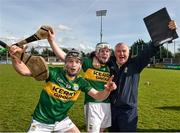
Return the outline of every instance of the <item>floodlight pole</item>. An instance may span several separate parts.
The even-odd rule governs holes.
[[[101,17],[101,25],[100,38],[100,42],[102,42],[102,15]]]
[[[174,59],[176,55],[175,50],[175,39],[174,42]]]
[[[101,18],[100,32],[100,42],[102,42],[102,35],[103,37],[102,28],[102,16],[106,16],[106,14],[107,10],[98,10],[100,11],[96,11],[96,16],[100,16]]]

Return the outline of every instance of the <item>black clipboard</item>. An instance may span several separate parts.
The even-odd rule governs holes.
[[[171,41],[175,39],[178,38],[178,35],[176,31],[177,30],[171,30],[168,28],[168,24],[171,20],[171,19],[165,7],[152,14],[148,16],[143,19],[150,36],[153,42],[161,44],[168,42],[173,42]]]

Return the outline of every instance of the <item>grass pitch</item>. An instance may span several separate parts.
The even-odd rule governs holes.
[[[139,86],[138,105],[139,120],[138,123],[138,131],[146,131],[144,132],[153,131],[180,131],[180,85],[179,81],[180,77],[180,71],[178,70],[152,69],[148,68],[142,72]],[[28,128],[31,121],[31,115],[38,101],[41,90],[45,82],[38,82],[31,78],[21,76],[14,71],[11,65],[0,65],[0,127],[0,132],[7,131],[22,132],[26,132]],[[78,126],[81,131],[86,131],[85,128],[83,110],[83,98],[84,96],[83,93],[70,111],[69,114],[74,123]]]

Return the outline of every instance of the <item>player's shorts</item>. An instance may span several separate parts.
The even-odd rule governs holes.
[[[46,133],[50,132],[48,133],[53,132],[65,132],[69,130],[75,126],[75,124],[71,121],[69,117],[66,117],[66,118],[59,122],[55,122],[55,124],[47,124],[39,122],[33,119],[31,123],[30,127],[28,131],[28,133],[35,132],[43,133],[46,132]]]
[[[85,104],[84,108],[86,121],[87,131],[90,132],[94,132],[92,133],[98,132],[98,133],[100,132],[100,128],[106,128],[111,126],[111,110],[110,103],[95,103],[91,102],[86,104]]]

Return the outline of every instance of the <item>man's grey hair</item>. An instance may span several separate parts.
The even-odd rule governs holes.
[[[125,45],[130,49],[128,45],[127,44],[123,42],[120,42],[115,45],[115,50],[118,46],[122,45]]]

